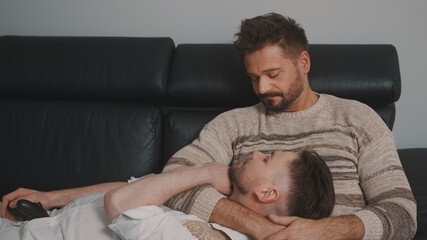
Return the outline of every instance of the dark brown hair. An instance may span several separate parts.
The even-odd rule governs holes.
[[[276,13],[270,13],[265,15],[243,20],[240,27],[240,32],[236,33],[237,40],[235,40],[234,45],[237,54],[242,57],[247,54],[259,50],[268,45],[277,44],[283,49],[284,53],[294,59],[300,55],[303,50],[308,51],[308,41],[303,28],[294,20]]]
[[[313,151],[303,151],[299,153],[299,159],[296,159],[290,163],[290,172],[291,184],[289,192],[288,206],[289,215],[312,219],[319,219],[329,217],[332,212],[335,202],[335,195],[331,173],[328,167],[317,153]]]

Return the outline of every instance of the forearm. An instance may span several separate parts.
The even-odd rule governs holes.
[[[46,193],[49,201],[49,208],[58,207],[62,207],[66,205],[75,199],[90,194],[100,192],[107,192],[120,187],[127,184],[126,182],[111,182],[107,183],[104,183],[88,186],[83,187],[51,191]]]
[[[210,222],[214,222],[222,225],[251,236],[256,239],[263,239],[268,236],[284,228],[282,226],[274,224],[267,219],[262,216],[239,204],[231,200],[227,199],[220,199],[213,209],[210,219]]]
[[[272,222],[279,224],[285,227],[284,229],[265,238],[265,240],[294,239],[307,239],[330,240],[361,240],[364,236],[364,225],[357,216],[344,216],[328,218],[325,218],[318,220],[307,219],[296,217],[277,216],[271,215],[269,217]],[[372,238],[375,239],[382,239],[380,238]]]
[[[319,220],[322,224],[324,231],[322,231],[322,236],[319,236],[319,239],[338,240],[359,240],[363,238],[364,234],[364,226],[362,222],[358,217],[354,216],[341,216],[339,217],[326,218]]]
[[[210,183],[210,177],[208,169],[201,165],[189,167],[183,167],[167,172],[160,174],[147,177],[109,192],[104,196],[105,207],[106,213],[111,221],[121,213],[127,210],[141,206],[154,205],[160,206],[170,198],[179,193],[188,190],[197,186]]]

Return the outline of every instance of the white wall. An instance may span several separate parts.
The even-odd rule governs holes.
[[[264,1],[234,0],[111,0],[0,0],[0,35],[37,35],[122,36],[168,36],[173,38],[176,44],[183,43],[231,43],[242,19],[274,11],[295,18],[306,30],[310,43],[352,43],[357,44],[380,43],[391,43],[397,48],[400,59],[402,82],[402,95],[397,104],[397,113],[394,132],[398,148],[417,147],[427,147],[427,83],[425,79],[427,66],[427,16],[424,12],[427,8],[427,1],[421,0],[404,1],[388,0],[326,0],[294,1],[290,0]]]

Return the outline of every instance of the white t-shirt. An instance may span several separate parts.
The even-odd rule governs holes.
[[[124,240],[162,239],[192,240],[197,238],[194,236],[201,236],[201,239],[219,239],[214,235],[218,233],[211,230],[213,228],[222,231],[232,239],[245,240],[252,239],[241,233],[217,224],[211,224],[210,226],[195,216],[193,215],[187,215],[181,212],[173,210],[165,206],[160,207],[151,205],[140,207],[126,211],[113,220],[113,222],[108,226],[113,230]]]
[[[77,199],[68,204],[64,207],[58,210],[54,210],[49,212],[50,217],[34,219],[30,221],[11,221],[5,218],[0,218],[0,239],[16,240],[14,239],[29,240],[37,239],[42,240],[55,240],[70,239],[89,240],[98,239],[121,240],[112,230],[108,228],[109,221],[105,213],[103,197],[105,193],[95,193]]]
[[[68,239],[91,240],[96,239],[119,240],[121,238],[126,240],[147,239],[197,239],[184,225],[189,223],[191,224],[186,226],[196,226],[193,221],[202,221],[195,216],[172,210],[164,206],[145,206],[129,210],[119,215],[110,225],[104,209],[104,193],[95,193],[79,198],[73,201],[61,209],[49,212],[50,217],[34,219],[30,221],[11,221],[5,218],[0,218],[0,239],[17,240],[59,240]],[[232,239],[250,239],[247,236],[233,230],[214,224],[214,227],[224,232]],[[204,230],[208,228],[203,227],[195,230]]]

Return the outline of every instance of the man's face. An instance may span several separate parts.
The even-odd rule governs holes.
[[[251,79],[254,91],[267,108],[268,109],[275,112],[294,111],[301,110],[299,101],[305,87],[304,80],[307,77],[302,74],[300,67],[300,58],[292,60],[289,56],[287,58],[281,48],[277,45],[268,45],[260,50],[248,54],[244,56],[244,60],[247,72]]]
[[[275,184],[275,182],[279,181],[281,186],[286,189],[289,187],[290,182],[288,170],[289,163],[298,157],[298,154],[293,152],[284,152],[276,151],[270,156],[269,156],[258,151],[254,151],[251,158],[247,159],[247,160],[237,164],[232,164],[229,171],[230,178],[233,185],[233,191],[229,198],[230,199],[236,201],[258,213],[263,214],[262,206],[257,201],[253,194],[257,189],[270,183]]]

